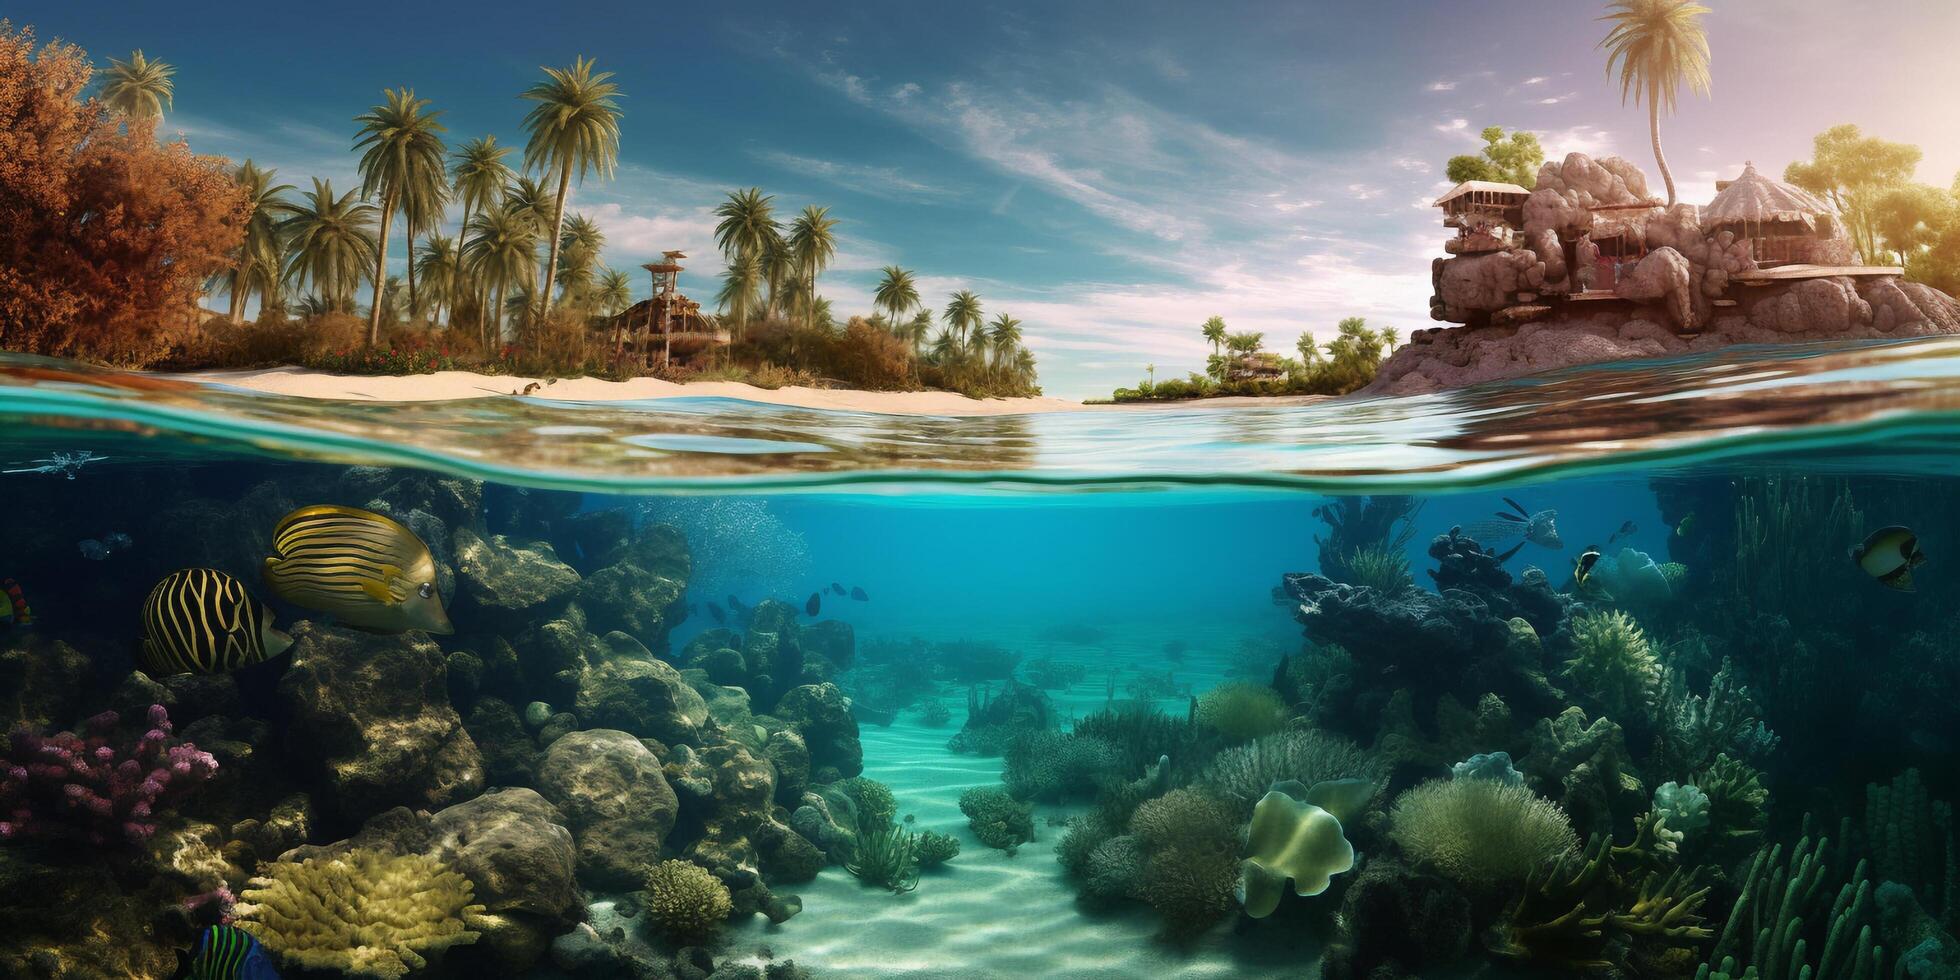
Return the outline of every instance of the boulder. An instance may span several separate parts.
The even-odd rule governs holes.
[[[856,776],[863,771],[862,748],[857,722],[842,691],[833,683],[795,687],[783,696],[773,713],[793,729],[806,743],[813,778],[823,781]],[[822,773],[826,769],[834,772],[834,776]]]
[[[469,528],[459,528],[453,534],[453,551],[456,565],[458,620],[490,627],[519,624],[560,607],[571,598],[581,581],[578,573],[559,559],[549,544],[542,542],[519,543],[499,534],[485,539]]]
[[[526,787],[495,790],[436,812],[431,821],[432,841],[425,853],[438,855],[473,881],[476,901],[493,914],[521,913],[548,927],[555,934],[583,917],[583,902],[576,881],[577,850],[563,815],[539,793]]]
[[[537,777],[539,789],[563,813],[576,841],[580,877],[594,888],[631,889],[639,887],[645,868],[661,859],[661,847],[677,819],[678,799],[662,774],[659,760],[636,737],[624,731],[601,729],[568,733],[554,741],[546,752]]]
[[[82,694],[87,690],[94,665],[90,658],[66,643],[31,632],[3,633],[7,646],[0,650],[0,731],[10,731],[17,727],[40,728],[66,728],[80,719]],[[151,700],[135,706],[139,715],[150,704],[163,702]]]
[[[288,747],[294,757],[312,761],[325,792],[325,802],[345,818],[357,820],[396,804],[433,809],[482,790],[486,780],[479,752],[448,699],[445,657],[436,644],[421,633],[383,636],[301,622],[294,627],[290,666],[277,688],[289,712]]]
[[[652,737],[668,743],[697,743],[701,738],[701,727],[709,717],[708,706],[673,666],[656,658],[637,639],[623,632],[611,632],[598,639],[587,656],[587,666],[580,672],[575,711],[586,726],[621,729],[639,736]]]
[[[1621,278],[1615,289],[1616,295],[1629,300],[1660,303],[1665,313],[1676,326],[1687,329],[1697,326],[1693,270],[1687,258],[1672,247],[1663,246],[1642,258],[1630,273]]]

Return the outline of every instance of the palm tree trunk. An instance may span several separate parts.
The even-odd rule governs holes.
[[[411,227],[406,229],[407,282],[410,302],[410,321],[420,314],[415,273],[415,259],[414,246],[415,238],[414,229]]]
[[[500,281],[496,287],[495,306],[493,311],[495,340],[499,346],[503,340],[503,325],[505,290],[505,284]]]
[[[246,271],[249,262],[243,262],[234,270],[230,295],[229,318],[234,325],[242,324],[243,309],[245,304],[245,293]]]
[[[382,295],[385,279],[388,238],[394,210],[395,198],[392,192],[385,195],[377,254],[371,310],[368,345],[371,349],[378,344],[379,328],[382,310]]]
[[[542,304],[539,316],[539,327],[550,314],[552,298],[551,290],[558,264],[565,200],[568,192],[571,163],[568,158],[561,167],[560,182],[556,195],[555,214],[549,246],[549,257],[542,289]]]
[[[1650,131],[1653,150],[1658,167],[1667,191],[1667,206],[1672,207],[1676,202],[1676,189],[1663,152],[1659,130],[1658,107],[1657,100],[1650,91],[1649,103],[1650,117]]]

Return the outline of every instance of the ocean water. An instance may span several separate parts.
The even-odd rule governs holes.
[[[0,850],[0,976],[178,976],[210,925],[237,924],[284,976],[736,977],[1576,976],[1947,977],[1960,975],[1960,865],[1949,802],[1960,796],[1960,519],[1954,516],[1960,343],[1761,348],[1575,371],[1440,396],[1274,408],[1111,409],[976,420],[791,410],[718,399],[592,404],[511,398],[391,405],[292,400],[28,358],[0,357],[0,575],[19,591],[0,639]],[[427,552],[450,634],[386,625],[410,588],[336,608],[275,589],[260,571],[286,513],[316,503],[380,514]],[[180,674],[142,659],[153,589],[183,567],[222,571],[251,599],[172,593],[183,617],[216,634],[261,601],[291,649],[249,648],[235,669]],[[958,854],[920,868],[926,836]]]

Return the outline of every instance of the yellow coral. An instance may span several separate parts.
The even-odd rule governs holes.
[[[1477,888],[1520,882],[1546,862],[1575,851],[1578,840],[1562,808],[1522,787],[1483,779],[1431,780],[1401,794],[1391,810],[1390,836],[1409,856],[1431,865],[1456,882]]]
[[[711,937],[720,930],[732,912],[731,894],[725,884],[711,872],[687,861],[669,859],[648,868],[643,896],[649,925],[666,936],[679,941],[701,940]]]
[[[353,976],[394,980],[422,967],[451,946],[475,943],[484,906],[472,903],[473,888],[469,880],[432,857],[358,849],[339,857],[275,862],[248,883],[235,910],[239,926],[254,935],[288,965],[307,969],[338,970]]]
[[[1202,724],[1219,732],[1235,743],[1248,741],[1278,731],[1285,724],[1286,708],[1275,690],[1269,687],[1248,682],[1229,682],[1205,692],[1199,696],[1196,707],[1197,720]]]

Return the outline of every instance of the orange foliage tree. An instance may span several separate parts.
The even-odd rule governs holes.
[[[251,203],[231,178],[224,158],[195,156],[183,142],[158,145],[151,123],[128,120],[83,94],[93,70],[80,48],[55,41],[35,50],[32,31],[0,20],[0,349],[89,358],[138,366],[161,358],[197,324],[201,283],[231,261],[227,255],[240,244]]]

